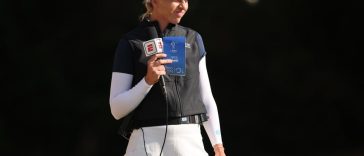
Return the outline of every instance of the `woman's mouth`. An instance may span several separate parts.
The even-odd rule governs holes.
[[[185,12],[183,11],[178,11],[175,13],[177,17],[181,17],[184,16]]]

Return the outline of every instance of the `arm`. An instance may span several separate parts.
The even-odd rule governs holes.
[[[173,61],[169,59],[163,60],[158,60],[158,59],[166,57],[165,54],[158,54],[151,56],[147,63],[147,71],[146,76],[142,79],[134,86],[132,86],[133,76],[132,66],[133,64],[131,59],[132,57],[131,55],[132,51],[128,43],[122,40],[119,44],[115,55],[114,66],[111,83],[110,94],[110,104],[111,112],[115,119],[119,119],[125,116],[135,109],[144,98],[151,88],[152,88],[153,84],[157,82],[160,76],[166,74],[164,64],[170,63]]]
[[[135,86],[132,86],[133,76],[134,71],[133,70],[133,50],[130,45],[128,41],[122,38],[119,42],[115,52],[112,76],[110,90],[110,96],[109,100],[111,112],[115,119],[121,119],[135,109],[139,104],[151,88],[151,85],[147,85],[144,79],[140,80]]]
[[[143,79],[133,87],[131,86],[132,84],[133,75],[128,74],[124,73],[114,72],[113,71],[112,76],[110,92],[110,104],[111,112],[115,119],[119,119],[125,116],[137,107],[139,104],[150,90],[152,86],[146,83],[145,79]]]
[[[199,65],[200,75],[200,88],[202,96],[202,99],[204,103],[207,110],[207,115],[209,116],[209,120],[203,123],[203,125],[209,137],[211,143],[214,148],[215,154],[218,155],[224,156],[225,155],[223,146],[222,142],[222,138],[220,129],[220,125],[218,111],[211,89],[208,75],[206,65],[206,60],[205,55],[200,61]]]
[[[163,66],[164,62],[165,63],[169,61],[158,61],[158,63],[155,63],[155,59],[156,60],[164,56],[165,55],[159,54],[152,56],[148,62],[148,71],[145,77],[138,82],[135,86],[132,86],[133,76],[133,54],[132,56],[133,50],[127,40],[121,39],[118,44],[115,54],[114,59],[113,71],[112,76],[110,92],[110,97],[109,101],[110,103],[111,112],[115,119],[119,119],[125,116],[135,109],[144,98],[151,88],[154,83],[158,80],[159,76],[158,74],[165,74]]]

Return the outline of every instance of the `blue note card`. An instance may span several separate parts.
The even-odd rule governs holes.
[[[172,75],[181,76],[185,76],[186,68],[186,61],[185,46],[186,38],[182,36],[170,36],[168,37],[163,37],[163,47],[164,53],[168,54],[167,55],[166,59],[172,59],[173,61],[173,63],[165,65],[167,72],[167,74]]]

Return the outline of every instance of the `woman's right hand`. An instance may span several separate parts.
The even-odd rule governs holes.
[[[161,58],[165,58],[167,55],[163,53],[158,53],[154,55],[150,57],[150,58],[147,62],[147,73],[145,77],[145,81],[150,85],[157,83],[161,75],[165,75],[166,74],[166,70],[164,64],[168,64],[172,63],[172,60],[170,59],[163,59]]]

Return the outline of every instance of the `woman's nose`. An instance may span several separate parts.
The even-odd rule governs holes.
[[[178,0],[182,3],[187,3],[189,1],[187,0]]]
[[[181,8],[184,8],[185,10],[186,6],[187,2],[188,4],[188,0],[180,0],[179,3],[180,1],[179,8],[183,9]]]

